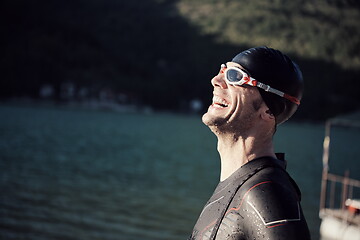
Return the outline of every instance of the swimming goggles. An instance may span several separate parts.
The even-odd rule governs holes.
[[[300,105],[300,100],[295,97],[294,97],[283,92],[273,88],[268,85],[262,83],[251,77],[243,70],[239,68],[235,67],[227,67],[225,64],[221,64],[221,66],[220,73],[224,73],[225,74],[225,78],[228,83],[232,85],[236,85],[241,86],[246,84],[251,86],[255,86],[260,88],[268,92],[272,93],[289,100],[290,101],[298,105]]]

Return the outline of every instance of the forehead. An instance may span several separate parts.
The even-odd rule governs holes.
[[[236,67],[241,69],[247,72],[246,69],[239,64],[234,62],[227,62],[226,65],[228,67]]]

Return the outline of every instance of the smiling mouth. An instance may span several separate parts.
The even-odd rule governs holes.
[[[229,106],[229,103],[227,102],[223,99],[219,97],[215,96],[214,96],[212,100],[213,101],[212,104],[213,106],[218,107],[225,108]]]

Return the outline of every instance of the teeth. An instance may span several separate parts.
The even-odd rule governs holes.
[[[228,107],[229,104],[223,99],[219,97],[215,96],[214,96],[212,100],[213,102],[213,104],[215,104],[219,105],[223,107]]]

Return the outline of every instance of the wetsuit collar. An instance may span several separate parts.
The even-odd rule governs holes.
[[[269,167],[277,167],[281,168],[285,170],[286,168],[286,162],[285,160],[281,160],[270,156],[263,156],[265,157],[260,157],[250,161],[243,165],[238,169],[231,175],[229,177],[222,181],[220,181],[220,184],[225,184],[234,180],[235,179],[243,177],[254,171],[257,169]]]

